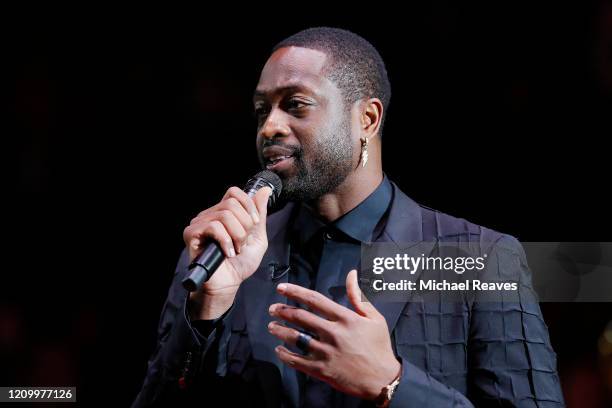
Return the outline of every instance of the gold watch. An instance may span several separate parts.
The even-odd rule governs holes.
[[[400,372],[396,378],[389,384],[382,388],[381,392],[374,401],[378,408],[384,408],[388,407],[398,384],[400,383],[401,374],[402,370],[400,368]]]

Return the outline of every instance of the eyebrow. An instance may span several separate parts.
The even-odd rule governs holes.
[[[253,99],[260,98],[264,98],[268,95],[276,94],[281,93],[291,93],[299,91],[305,91],[316,96],[320,96],[317,92],[309,88],[305,88],[303,85],[295,84],[290,84],[288,85],[268,90],[262,91],[256,89],[253,95]]]

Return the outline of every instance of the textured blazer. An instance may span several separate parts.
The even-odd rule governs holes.
[[[556,359],[539,306],[532,295],[515,301],[479,301],[477,296],[456,302],[387,302],[372,300],[373,304],[387,320],[395,353],[402,363],[402,378],[390,405],[398,407],[558,407],[564,405],[556,364]],[[133,407],[160,406],[298,406],[299,392],[296,374],[291,375],[275,355],[274,348],[281,342],[267,331],[269,304],[287,300],[274,290],[279,283],[288,281],[287,273],[276,280],[271,277],[274,265],[289,265],[288,227],[295,205],[290,203],[267,218],[268,248],[257,271],[241,285],[233,306],[206,339],[193,330],[186,313],[187,294],[180,284],[187,273],[188,259],[185,250],[181,256],[160,318],[157,346],[150,360],[142,389],[133,403]],[[433,242],[468,243],[484,253],[489,245],[502,245],[506,248],[503,274],[510,280],[520,283],[521,293],[533,293],[530,275],[522,245],[514,238],[419,205],[409,198],[393,183],[393,198],[382,229],[375,242],[403,243]],[[370,402],[340,393],[333,406],[344,407],[373,406]]]

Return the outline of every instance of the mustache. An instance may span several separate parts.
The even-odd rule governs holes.
[[[302,147],[295,145],[283,143],[277,140],[273,139],[271,140],[265,140],[260,148],[259,153],[261,155],[264,148],[275,146],[281,147],[285,149],[290,150],[295,157],[301,157],[303,153]]]

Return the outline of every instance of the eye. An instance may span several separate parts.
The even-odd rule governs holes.
[[[305,100],[302,98],[293,97],[289,99],[284,103],[284,109],[296,116],[306,115],[307,111],[310,106],[314,105],[314,103],[308,100]]]
[[[305,103],[299,100],[295,99],[291,99],[288,104],[288,107],[291,109],[298,109],[306,105]]]
[[[259,119],[265,116],[269,113],[269,109],[265,106],[259,105],[261,106],[256,106],[254,110],[254,116]]]

